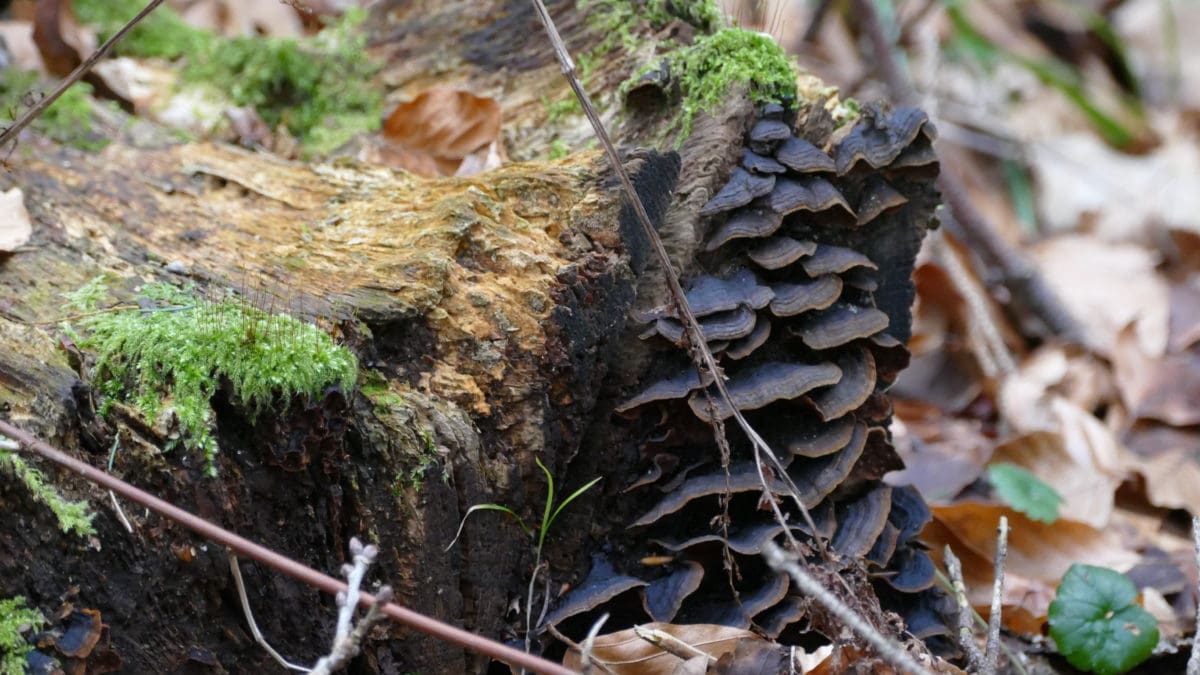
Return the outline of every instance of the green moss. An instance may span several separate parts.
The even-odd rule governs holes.
[[[32,648],[22,634],[38,629],[45,624],[45,619],[39,611],[26,606],[24,597],[17,596],[0,601],[0,675],[23,675],[26,671],[26,655]]]
[[[209,52],[217,38],[211,33],[187,24],[178,13],[167,5],[156,9],[135,27],[130,32],[114,49],[118,55],[145,57],[156,57],[172,59],[187,55],[196,58]],[[143,0],[76,0],[73,4],[74,13],[81,22],[96,27],[99,40],[106,40],[145,7]]]
[[[713,108],[724,101],[731,86],[739,82],[748,85],[750,98],[756,103],[773,102],[790,103],[795,101],[797,93],[795,64],[771,37],[741,28],[726,28],[712,34],[698,37],[692,45],[677,49],[667,55],[670,71],[679,85],[681,94],[680,139],[689,137],[695,115]],[[630,86],[642,73],[638,73],[623,86]]]
[[[619,44],[627,51],[635,51],[638,40],[631,28],[642,22],[648,23],[651,29],[658,30],[674,20],[681,20],[692,25],[701,33],[709,33],[725,25],[725,18],[714,0],[579,0],[578,7],[587,12],[588,24],[605,35],[601,43],[589,55],[601,56]]]
[[[556,139],[549,145],[549,160],[556,160],[567,156],[570,152],[570,149],[566,143],[566,142],[561,139]]]
[[[92,108],[95,103],[91,97],[92,87],[84,82],[78,82],[72,86],[41,115],[31,123],[31,127],[34,131],[57,142],[90,151],[102,149],[109,141],[93,130]],[[36,101],[50,87],[39,81],[38,75],[31,71],[22,71],[14,68],[0,69],[0,119],[0,126],[14,119]]]
[[[95,515],[89,512],[89,504],[85,501],[68,501],[60,494],[40,470],[30,465],[14,452],[0,449],[0,472],[13,476],[23,483],[36,500],[48,507],[56,516],[61,530],[65,533],[74,533],[81,537],[97,534],[91,521]],[[4,641],[0,637],[0,648]]]
[[[556,124],[569,116],[577,114],[582,115],[583,111],[578,99],[571,95],[571,97],[552,102],[546,97],[542,97],[542,103],[545,109],[547,116],[546,122],[549,124]]]
[[[312,38],[244,37],[224,38],[190,26],[170,7],[159,7],[116,48],[124,55],[185,60],[181,79],[187,84],[207,86],[226,94],[238,106],[253,106],[269,126],[284,125],[303,142],[309,153],[324,154],[338,148],[357,133],[377,130],[381,125],[382,95],[371,82],[379,67],[366,56],[365,37],[356,28],[366,16],[365,10],[353,11]],[[74,5],[82,22],[97,26],[102,37],[117,30],[145,4],[140,0],[81,0]]]
[[[75,325],[82,330],[78,345],[97,354],[91,380],[102,398],[102,412],[107,412],[115,401],[136,406],[151,424],[164,409],[171,408],[178,420],[184,447],[204,453],[210,474],[215,472],[214,458],[218,449],[211,428],[213,414],[210,402],[222,377],[232,386],[233,401],[252,416],[295,396],[318,396],[329,386],[338,385],[350,390],[357,378],[356,358],[317,328],[284,314],[266,312],[238,298],[210,302],[165,284],[151,284],[142,291],[139,307],[84,315]],[[95,308],[97,283],[92,283],[72,296],[72,306],[85,311]]]

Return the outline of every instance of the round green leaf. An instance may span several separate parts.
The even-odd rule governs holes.
[[[1124,673],[1148,658],[1158,641],[1159,635],[1155,618],[1135,603],[1138,591],[1125,575],[1109,569],[1076,563],[1066,573],[1049,608],[1050,633],[1060,652],[1075,668],[1104,675]]]
[[[987,470],[989,480],[1001,498],[1016,510],[1035,520],[1051,523],[1058,519],[1058,508],[1063,500],[1053,488],[1023,468],[1013,463],[1003,462],[990,465]]]

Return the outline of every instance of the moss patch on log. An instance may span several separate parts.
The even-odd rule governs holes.
[[[331,385],[351,389],[357,378],[357,358],[320,329],[287,315],[265,311],[237,298],[212,302],[165,284],[149,284],[142,290],[138,306],[108,311],[96,311],[96,302],[107,290],[96,280],[73,295],[72,306],[87,314],[73,324],[84,331],[76,341],[81,348],[97,352],[92,372],[93,384],[102,396],[101,413],[108,413],[115,402],[134,404],[150,424],[168,407],[177,417],[183,446],[204,453],[209,474],[215,473],[216,442],[211,429],[213,411],[210,402],[222,378],[231,385],[233,401],[253,417],[277,403],[297,396],[316,397]]]
[[[23,634],[40,628],[46,621],[39,611],[26,606],[24,597],[16,596],[8,599],[0,600],[0,675],[23,675],[26,671],[26,653],[32,648],[23,636]]]
[[[92,86],[83,82],[77,82],[72,86],[42,114],[32,122],[31,129],[59,143],[89,151],[100,150],[108,144],[108,139],[93,130],[92,110],[94,103],[91,97]],[[37,73],[10,67],[0,70],[0,125],[4,125],[21,114],[39,95],[40,83]]]

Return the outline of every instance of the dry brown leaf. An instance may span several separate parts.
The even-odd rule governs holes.
[[[70,0],[40,0],[36,7],[33,28],[33,39],[39,50],[46,68],[51,74],[62,77],[68,74],[96,49],[98,43],[94,31],[78,22],[73,12]]]
[[[1031,248],[1031,252],[1045,279],[1083,326],[1087,344],[1106,357],[1112,357],[1119,332],[1133,322],[1140,347],[1151,357],[1161,356],[1165,352],[1169,327],[1169,288],[1157,271],[1157,253],[1133,244],[1104,241],[1094,236],[1071,235],[1049,239]]]
[[[1145,490],[1147,499],[1157,507],[1185,509],[1195,516],[1200,514],[1200,467],[1197,463],[1196,454],[1197,445],[1193,445],[1168,449],[1151,456],[1131,457],[1129,464],[1130,470],[1139,474],[1145,479]]]
[[[0,39],[4,44],[9,58],[8,67],[24,70],[31,70],[45,73],[46,69],[39,50],[33,38],[33,25],[31,21],[9,20],[0,22]]]
[[[930,555],[941,568],[945,569],[944,552],[945,546],[949,545],[961,562],[968,601],[985,619],[990,612],[994,567],[993,559],[985,557],[967,546],[942,524],[934,520],[922,531],[921,540],[930,546]],[[1054,598],[1056,584],[1030,579],[1006,569],[1005,585],[1002,597],[1002,620],[1005,627],[1018,633],[1039,634],[1046,619],[1049,605]]]
[[[20,188],[13,188],[0,194],[0,252],[12,252],[27,243],[32,234],[32,224],[30,216],[23,202],[23,194]]]
[[[685,660],[663,650],[638,636],[632,628],[600,636],[595,639],[591,653],[593,658],[603,662],[615,672],[624,675],[672,675]],[[662,631],[711,656],[719,657],[734,650],[741,639],[765,641],[750,631],[716,625],[704,624],[680,625],[661,623],[644,624],[642,628]],[[562,663],[569,668],[580,669],[580,655],[569,649]]]
[[[946,506],[931,505],[935,519],[958,538],[963,545],[988,560],[994,559],[997,528],[1000,516],[1006,516],[1010,524],[1009,550],[1006,570],[1026,578],[1056,585],[1072,563],[1082,561],[1123,571],[1137,562],[1139,556],[1125,547],[1133,542],[1123,542],[1114,532],[1094,528],[1082,522],[1071,520],[1072,514],[1066,513],[1058,520],[1050,524],[1034,521],[1009,507],[975,502],[963,502]]]
[[[1054,489],[1063,500],[1060,509],[1060,514],[1068,514],[1073,519],[1101,529],[1106,526],[1113,511],[1115,492],[1121,481],[1120,475],[1099,470],[1089,454],[1081,458],[1068,453],[1062,435],[1054,432],[1038,431],[1015,437],[997,446],[992,455],[992,462],[1010,462],[1020,466]]]
[[[920,402],[900,399],[894,402],[895,414],[892,427],[895,447],[907,466],[904,470],[889,473],[885,479],[892,485],[915,485],[929,503],[947,503],[978,478],[991,455],[992,441],[984,435],[981,423],[975,420],[951,417],[935,406]]]
[[[149,61],[123,57],[102,60],[93,67],[93,71],[114,95],[127,103],[136,115],[147,113],[171,97],[178,77],[175,71]]]
[[[227,37],[266,35],[285,37],[298,37],[304,33],[302,21],[296,11],[287,3],[276,0],[196,0],[178,9],[186,22],[193,26],[214,32]]]
[[[389,142],[377,150],[379,158],[390,165],[405,169],[422,176],[454,175],[469,155],[485,149],[498,140],[501,120],[500,106],[494,99],[479,97],[462,90],[440,87],[423,92],[410,102],[400,104],[385,120],[382,136]]]

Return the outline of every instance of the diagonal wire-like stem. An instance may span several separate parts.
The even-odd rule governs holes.
[[[771,463],[792,497],[822,552],[826,551],[826,545],[800,495],[800,491],[774,452],[748,422],[734,404],[725,382],[723,372],[705,341],[700,326],[688,303],[677,273],[668,253],[632,183],[593,103],[577,77],[574,63],[543,1],[532,0],[550,39],[564,76],[580,103],[604,151],[641,226],[652,245],[656,257],[662,266],[672,301],[684,325],[692,356],[700,367],[712,374],[719,396],[730,408],[737,424],[747,436],[755,450],[755,460],[760,481],[776,518],[783,527],[783,533],[792,545],[798,549],[799,545],[773,495],[774,491],[764,472],[761,458],[766,457]]]
[[[21,448],[51,461],[95,484],[108,489],[214,542],[227,547],[237,554],[256,561],[311,586],[332,594],[348,591],[346,583],[322,573],[266,547],[242,537],[127,483],[48,444],[6,421],[0,419],[0,434],[18,442]],[[380,605],[382,613],[394,621],[429,635],[506,663],[546,675],[573,675],[571,670],[542,658],[477,635],[393,603],[377,603],[376,596],[360,591],[357,604],[369,607]]]
[[[17,134],[40,115],[109,52],[114,45],[124,38],[127,33],[165,0],[151,0],[140,12],[100,46],[55,87],[51,93],[43,97],[3,131],[0,135],[0,148],[15,138]]]

